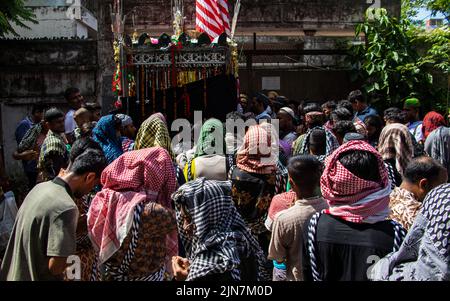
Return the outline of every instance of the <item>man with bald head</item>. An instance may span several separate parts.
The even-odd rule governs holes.
[[[390,205],[391,213],[389,218],[395,220],[403,225],[404,228],[408,230],[412,225],[416,216],[422,207],[422,203],[429,191],[438,186],[448,181],[448,176],[446,168],[442,166],[439,162],[432,158],[423,156],[415,158],[408,164],[404,174],[402,184],[394,189],[390,196]]]

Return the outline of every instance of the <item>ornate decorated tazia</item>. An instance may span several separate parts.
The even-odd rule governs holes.
[[[175,119],[179,117],[191,117],[193,110],[190,106],[200,102],[203,110],[209,110],[208,101],[210,101],[208,85],[209,80],[219,76],[226,76],[233,77],[235,82],[238,76],[238,56],[237,45],[225,32],[218,36],[212,42],[209,34],[196,31],[185,31],[183,19],[183,0],[173,1],[172,22],[174,32],[172,36],[164,33],[158,38],[152,38],[146,33],[137,34],[133,31],[133,37],[125,36],[116,44],[122,51],[121,62],[123,77],[119,68],[114,77],[125,82],[120,83],[114,82],[113,89],[122,92],[123,87],[129,88],[123,94],[133,106],[138,107],[141,121],[147,116],[157,111],[161,111]],[[235,106],[237,99],[236,91],[232,91],[227,100]],[[192,85],[197,85],[202,91],[191,96]],[[233,35],[236,24],[237,15],[233,20]],[[200,94],[202,99],[198,100]]]

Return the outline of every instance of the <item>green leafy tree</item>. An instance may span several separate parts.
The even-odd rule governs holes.
[[[0,37],[4,37],[8,34],[12,34],[18,36],[12,25],[14,24],[21,27],[29,28],[24,22],[28,21],[36,24],[35,16],[32,11],[28,8],[24,7],[24,0],[2,0],[0,3]]]
[[[356,27],[356,38],[363,32],[365,42],[351,47],[351,59],[353,66],[353,79],[357,79],[362,83],[362,87],[366,94],[381,107],[385,107],[399,104],[406,98],[412,96],[418,97],[425,102],[427,107],[445,103],[446,94],[443,88],[435,84],[435,77],[442,78],[444,73],[448,75],[449,63],[449,33],[447,27],[431,32],[427,32],[414,25],[406,18],[397,19],[389,16],[385,9],[367,10],[365,21]]]

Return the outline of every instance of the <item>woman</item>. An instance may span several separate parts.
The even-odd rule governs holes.
[[[175,217],[171,203],[171,195],[176,189],[176,183],[172,160],[168,152],[159,146],[125,153],[106,168],[101,177],[102,190],[93,199],[90,207],[87,221],[90,238],[98,256],[98,265],[103,265],[105,269],[103,280],[163,280],[164,270],[171,274],[171,257],[178,254],[178,241],[176,232]]]
[[[137,150],[154,147],[161,147],[167,150],[173,162],[173,167],[175,171],[177,181],[179,186],[185,183],[185,181],[182,170],[178,166],[175,162],[175,155],[172,148],[171,141],[165,118],[161,113],[155,113],[145,120],[140,127],[138,131],[134,145],[134,149]]]
[[[165,120],[164,116],[160,113],[155,113],[145,120],[140,127],[137,134],[134,147],[135,150],[159,146],[167,150],[173,160],[176,159],[172,149],[170,136]]]
[[[444,117],[440,114],[434,111],[431,111],[424,116],[422,129],[424,140],[421,142],[424,142],[432,131],[442,126],[446,126],[446,122]]]
[[[253,235],[257,237],[262,249],[267,252],[270,239],[270,234],[264,224],[267,217],[269,207],[273,196],[286,191],[287,177],[287,170],[278,162],[278,138],[272,125],[268,123],[264,123],[260,125],[251,126],[245,135],[244,142],[238,152],[236,160],[237,164],[230,172],[232,184],[232,194],[233,200],[238,210],[250,229]],[[272,264],[268,261],[267,266],[264,272],[264,279],[270,280]]]
[[[93,131],[93,137],[96,142],[100,145],[106,157],[109,165],[123,153],[122,146],[120,140],[120,129],[121,123],[120,119],[113,115],[108,115],[101,118],[96,125]]]
[[[422,208],[398,251],[390,254],[376,263],[371,270],[370,275],[371,280],[408,281],[450,281],[450,245],[449,240],[450,224],[450,220],[448,200],[450,199],[450,184],[444,184],[435,188],[426,196]]]
[[[401,186],[403,172],[413,157],[414,149],[411,135],[408,129],[405,125],[398,123],[393,123],[388,125],[382,130],[379,141],[378,149],[384,161],[392,166],[395,174],[395,182],[396,186]]]
[[[227,176],[230,169],[234,164],[233,156],[226,156],[226,143],[224,137],[224,128],[222,123],[220,120],[212,118],[206,121],[203,125],[200,132],[200,136],[198,140],[195,153],[193,159],[189,160],[185,166],[183,172],[186,182],[190,181],[199,177],[204,177],[209,180],[227,180]]]
[[[326,161],[325,168],[320,181],[323,198],[327,201],[329,208],[320,213],[315,214],[310,220],[304,233],[305,241],[303,246],[302,261],[305,280],[342,280],[346,281],[367,280],[368,259],[374,256],[382,257],[393,250],[397,250],[405,233],[404,229],[397,223],[387,219],[389,212],[389,197],[391,190],[389,183],[387,171],[382,158],[377,151],[366,142],[355,140],[340,146]]]
[[[231,186],[229,181],[208,181],[203,178],[199,178],[180,187],[172,197],[175,204],[178,229],[188,259],[174,258],[174,269],[177,280],[228,281],[254,281],[259,280],[259,263],[264,261],[263,254],[257,242],[252,236],[234,205],[231,198]],[[184,262],[184,267],[177,262]]]

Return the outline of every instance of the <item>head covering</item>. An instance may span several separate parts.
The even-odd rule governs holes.
[[[378,149],[383,159],[384,160],[395,159],[395,166],[399,173],[403,176],[403,172],[408,164],[411,160],[413,156],[414,149],[411,135],[408,129],[404,124],[395,123],[387,126],[383,129],[380,135]]]
[[[283,112],[286,113],[291,116],[294,121],[296,119],[294,111],[291,108],[287,107],[282,107],[279,111],[279,112]]]
[[[305,136],[306,137],[302,140],[302,144],[300,145],[300,149],[299,153],[302,154],[310,154],[309,150],[310,146],[309,142],[311,134],[313,130],[320,129],[325,131],[326,143],[326,148],[325,155],[315,156],[317,157],[319,161],[323,163],[325,159],[329,156],[339,147],[339,143],[334,135],[331,131],[327,130],[323,127],[314,127],[316,128],[309,129]]]
[[[346,133],[343,140],[344,143],[355,140],[360,140],[364,141],[366,139],[365,136],[359,133]]]
[[[445,118],[440,114],[434,111],[432,111],[428,113],[424,116],[422,129],[423,135],[425,140],[431,132],[438,128],[442,126],[445,126],[446,124]]]
[[[221,121],[217,119],[211,118],[204,123],[201,129],[200,134],[198,141],[196,145],[196,150],[194,158],[205,155],[216,154],[225,155],[226,151],[226,144],[224,140],[224,127]],[[216,146],[218,143],[222,143],[222,148],[220,153],[216,153]],[[217,141],[216,138],[220,135],[220,141]]]
[[[136,206],[142,203],[155,202],[168,209],[172,209],[170,196],[176,189],[175,174],[171,159],[167,151],[160,147],[156,147],[125,153],[106,168],[101,175],[102,189],[93,199],[89,209],[87,224],[90,238],[94,247],[98,253],[100,264],[109,259],[120,247],[127,235],[132,225]],[[168,255],[176,255],[178,251],[176,232],[167,241]]]
[[[102,117],[98,122],[93,130],[93,139],[100,144],[109,164],[119,157],[123,152],[120,140],[116,133],[116,120],[113,115],[108,115]]]
[[[159,112],[156,113],[152,114],[148,119],[150,120],[159,119],[165,123],[167,127],[167,121],[163,114]]]
[[[331,207],[324,212],[339,217],[345,220],[356,223],[373,223],[385,220],[389,213],[389,196],[391,189],[388,177],[388,173],[383,160],[379,153],[371,146],[367,142],[356,140],[342,145],[330,156],[326,160],[325,169],[321,177],[321,189],[323,197]],[[364,151],[369,152],[376,156],[378,163],[379,171],[381,178],[380,182],[375,182],[362,179],[356,176],[344,167],[339,160],[340,155],[350,151]]]
[[[203,178],[199,178],[180,187],[172,197],[175,204],[179,234],[186,252],[187,257],[190,261],[190,268],[187,280],[194,280],[207,275],[223,273],[229,271],[236,280],[240,280],[237,270],[243,258],[257,258],[260,263],[264,260],[263,255],[258,243],[252,235],[235,207],[231,197],[231,185],[229,181],[208,181]],[[181,210],[182,206],[190,217],[195,227],[194,235],[189,235],[184,228],[184,220]]]
[[[17,152],[21,153],[27,150],[31,150],[35,148],[36,143],[39,136],[43,131],[43,126],[42,122],[40,122],[31,127],[25,134],[21,141],[20,141],[19,145],[17,149]]]
[[[404,108],[409,108],[411,107],[416,108],[420,108],[420,101],[416,98],[408,98],[410,99],[406,99],[404,104]]]
[[[247,172],[261,174],[270,174],[277,170],[276,166],[278,158],[278,137],[272,125],[268,123],[263,123],[263,124],[251,126],[248,130],[244,138],[244,142],[241,146],[237,153],[237,166],[241,169]]]
[[[161,118],[162,114],[154,114],[144,121],[138,131],[135,142],[135,150],[159,146],[167,150],[172,158],[175,159],[175,156],[172,150],[171,141],[168,130],[167,125],[163,122]]]
[[[433,158],[440,162],[447,170],[450,176],[450,128],[442,126],[434,131],[430,134],[425,142],[425,149],[428,154]]]
[[[314,112],[310,112],[305,115],[305,120],[307,124],[323,123],[325,119],[325,114],[322,112],[312,111]]]
[[[412,226],[398,251],[390,254],[376,263],[373,267],[369,278],[373,280],[389,280],[396,281],[400,280],[409,281],[450,281],[450,214],[450,184],[444,184],[437,187],[428,193],[423,203],[423,207],[417,216]]]
[[[117,114],[116,116],[121,120],[121,124],[122,128],[124,128],[129,125],[133,124],[133,121],[131,117],[127,115],[123,114]]]

